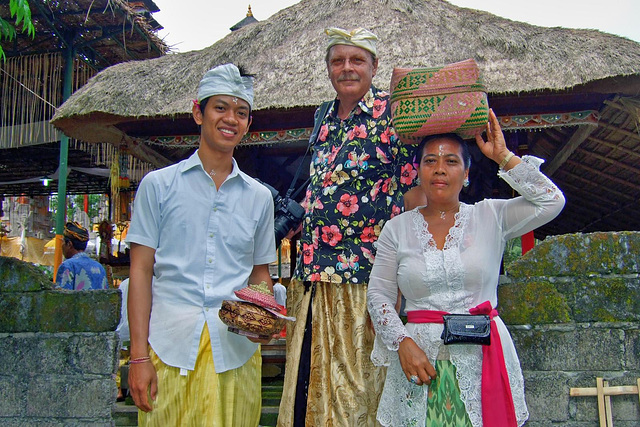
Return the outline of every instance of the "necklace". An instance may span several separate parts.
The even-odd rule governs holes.
[[[459,202],[455,207],[447,211],[448,210],[441,211],[443,210],[438,210],[440,218],[440,219],[445,220],[446,218],[446,214],[449,212],[457,211],[459,208]]]
[[[212,168],[208,173],[213,180],[213,177],[217,174],[215,170]]]

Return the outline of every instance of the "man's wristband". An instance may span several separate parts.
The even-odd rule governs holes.
[[[504,168],[510,160],[514,157],[514,153],[513,152],[509,152],[500,163],[499,165],[499,169],[501,170],[505,169]]]

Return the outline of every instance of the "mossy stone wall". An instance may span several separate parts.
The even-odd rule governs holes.
[[[120,290],[66,291],[53,290],[53,285],[35,266],[12,258],[0,257],[0,362],[0,426],[49,425],[74,425],[113,426],[112,412],[117,391],[114,377],[118,360],[118,338],[115,332],[120,313]]]
[[[612,385],[635,385],[640,375],[640,232],[599,232],[587,234],[570,234],[548,238],[518,260],[505,267],[506,273],[498,290],[499,312],[512,334],[522,365],[526,386],[526,397],[530,413],[529,427],[556,425],[575,427],[598,426],[597,398],[593,397],[569,397],[570,387],[596,387],[596,377],[603,377]],[[637,395],[611,396],[614,424],[618,427],[640,426],[640,405]]]

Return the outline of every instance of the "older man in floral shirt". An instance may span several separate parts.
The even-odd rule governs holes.
[[[373,366],[369,359],[373,341],[373,331],[369,324],[366,306],[366,288],[375,253],[375,243],[386,221],[401,212],[403,194],[412,184],[417,175],[413,162],[413,149],[399,141],[391,124],[388,93],[373,87],[372,79],[377,70],[376,36],[368,30],[358,29],[348,32],[335,27],[325,30],[330,39],[326,59],[329,77],[337,93],[325,116],[317,118],[321,123],[311,163],[310,180],[304,203],[306,210],[302,225],[301,252],[288,299],[289,313],[297,318],[293,332],[288,336],[285,384],[278,425],[336,425],[339,419],[346,425],[375,425],[375,414],[384,379],[384,371]]]

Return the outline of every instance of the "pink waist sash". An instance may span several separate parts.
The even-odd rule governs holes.
[[[482,377],[481,391],[483,424],[486,427],[498,427],[517,426],[514,406],[500,338],[495,322],[491,320],[491,345],[483,346]],[[407,318],[409,323],[444,323],[442,316],[449,313],[441,311],[423,310],[407,311]],[[498,314],[497,310],[493,309],[489,301],[486,301],[469,310],[470,314],[488,314],[492,320]]]

